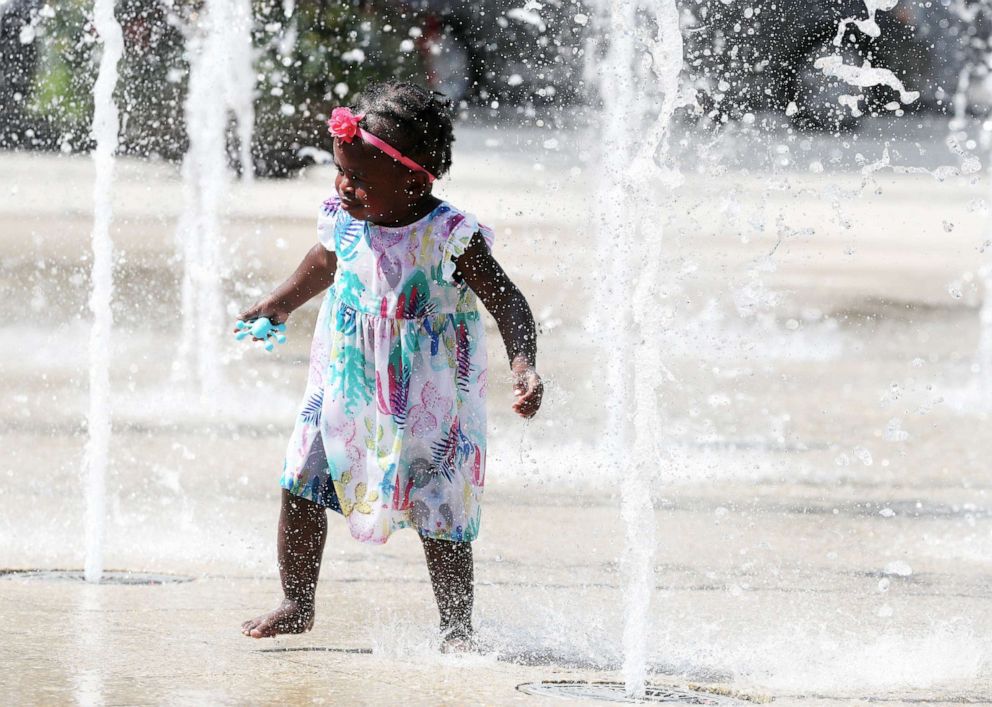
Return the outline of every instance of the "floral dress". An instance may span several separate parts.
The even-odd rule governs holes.
[[[420,221],[401,227],[382,227],[350,217],[335,196],[323,204],[318,223],[318,240],[337,255],[337,273],[320,309],[313,340],[307,388],[286,455],[280,486],[292,493],[341,512],[356,540],[381,544],[398,528],[413,527],[424,537],[469,542],[478,535],[485,468],[487,362],[483,328],[473,291],[455,280],[455,259],[466,250],[475,232],[492,248],[493,231],[444,201]]]

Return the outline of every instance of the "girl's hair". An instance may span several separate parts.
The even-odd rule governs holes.
[[[362,126],[426,168],[436,177],[442,177],[451,168],[451,147],[454,140],[452,121],[450,115],[452,104],[443,94],[432,92],[410,82],[388,81],[370,85],[357,97],[355,105],[351,107],[354,112],[365,114]]]

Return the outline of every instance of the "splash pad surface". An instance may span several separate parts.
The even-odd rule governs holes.
[[[827,174],[803,171],[686,179],[669,228],[673,259],[701,274],[687,286],[697,306],[688,325],[666,340],[666,361],[681,384],[665,402],[684,427],[672,431],[671,472],[652,489],[658,535],[647,681],[681,688],[697,684],[793,704],[834,704],[864,700],[942,704],[990,701],[990,541],[987,412],[967,396],[977,335],[977,292],[961,274],[974,269],[985,216],[966,205],[986,194],[986,184],[882,173],[877,194],[857,171]],[[547,407],[532,425],[520,426],[507,415],[509,392],[494,381],[491,475],[477,555],[479,656],[440,656],[435,649],[430,589],[416,539],[400,534],[382,549],[357,546],[332,519],[313,633],[262,643],[241,637],[240,622],[271,607],[277,596],[273,529],[277,512],[276,475],[303,379],[312,308],[290,323],[291,339],[276,355],[245,350],[229,366],[231,384],[219,398],[202,401],[170,380],[171,359],[162,356],[161,324],[178,320],[178,293],[168,267],[181,186],[175,170],[124,160],[119,166],[116,242],[123,251],[112,372],[115,443],[109,456],[107,566],[196,578],[193,582],[153,586],[89,586],[79,582],[3,582],[0,609],[10,628],[0,664],[16,668],[3,681],[15,701],[186,702],[389,700],[501,703],[545,699],[517,692],[519,683],[618,680],[622,585],[615,561],[623,538],[613,485],[597,473],[593,395],[585,386],[594,353],[585,326],[589,307],[574,308],[574,292],[591,285],[592,254],[584,249],[582,164],[549,152],[535,171],[532,157],[485,148],[490,133],[463,132],[446,198],[487,215],[499,230],[500,255],[532,301],[544,329],[542,367],[550,380]],[[78,475],[85,394],[85,326],[74,317],[86,298],[79,241],[88,233],[91,166],[83,159],[2,155],[3,173],[16,175],[18,193],[0,192],[0,247],[6,267],[5,293],[15,310],[33,313],[11,326],[0,372],[6,456],[1,462],[0,541],[9,569],[79,567],[83,524]],[[313,240],[313,206],[327,193],[331,172],[316,169],[297,181],[236,186],[223,224],[246,269],[267,284],[290,269]],[[49,198],[50,175],[57,170],[66,186],[62,202]],[[848,192],[839,216],[822,197],[830,189]],[[343,611],[335,598],[351,593],[368,599]],[[371,695],[363,675],[390,675]],[[567,261],[543,245],[553,239],[570,249]],[[526,132],[503,137],[509,144],[534,137]],[[867,226],[853,236],[842,220]],[[743,227],[757,218],[765,232]],[[932,209],[935,193],[949,206]]]

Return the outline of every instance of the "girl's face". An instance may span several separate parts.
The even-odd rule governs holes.
[[[342,207],[353,218],[384,226],[401,225],[408,216],[415,211],[415,206],[430,192],[429,183],[422,176],[409,170],[375,147],[357,140],[347,143],[335,138],[333,150],[334,161],[337,171],[335,187],[340,198]]]

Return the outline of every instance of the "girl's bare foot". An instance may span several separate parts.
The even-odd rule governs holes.
[[[272,611],[242,623],[242,633],[246,636],[258,639],[283,634],[297,634],[310,631],[313,627],[315,614],[312,606],[304,607],[296,600],[284,599],[276,609]]]
[[[449,635],[442,637],[440,651],[445,654],[459,654],[472,653],[476,651],[477,647],[472,637],[461,634],[457,635]]]
[[[441,631],[441,636],[440,651],[445,654],[457,654],[470,653],[478,651],[478,647],[470,625],[459,625],[450,627]]]

